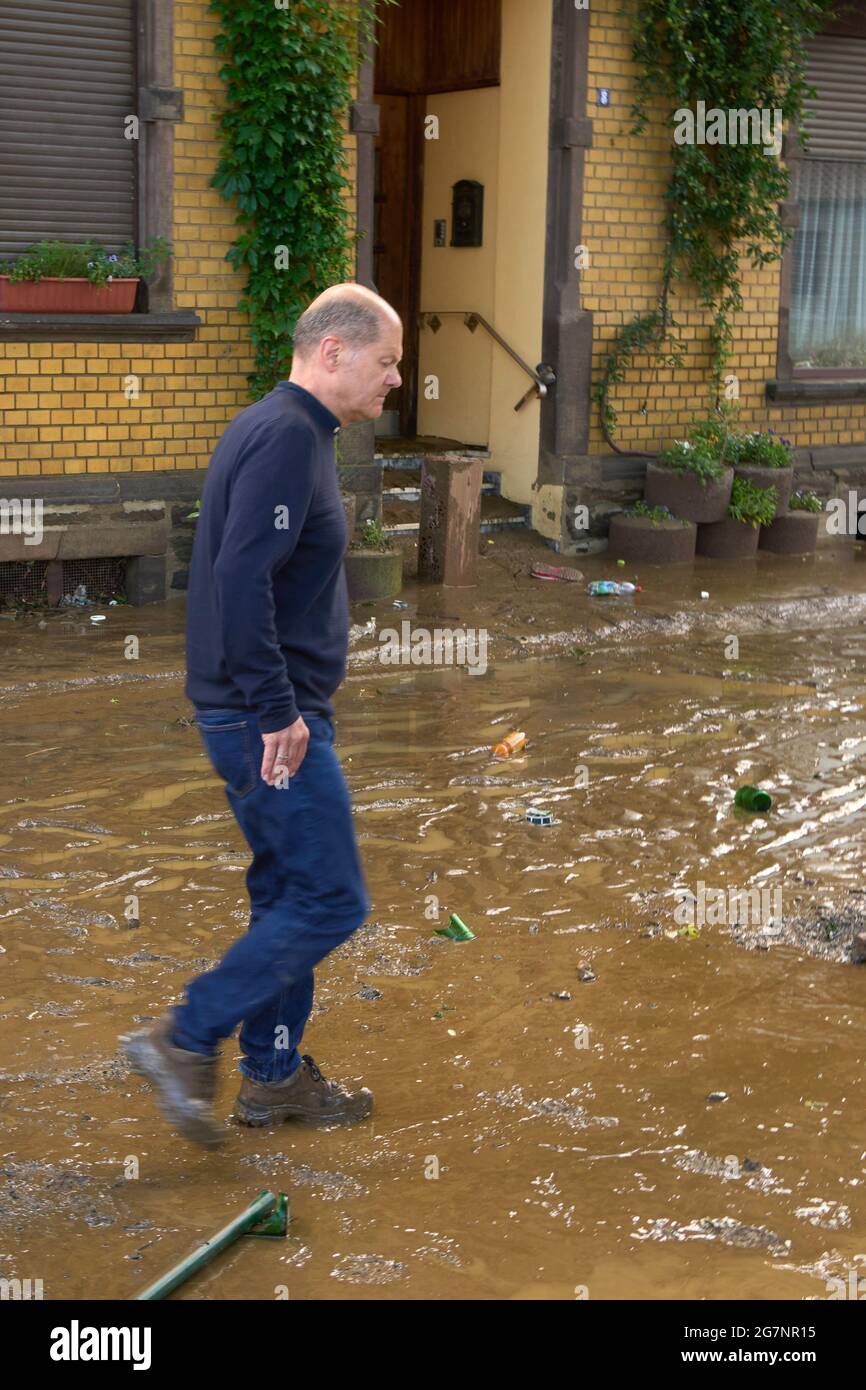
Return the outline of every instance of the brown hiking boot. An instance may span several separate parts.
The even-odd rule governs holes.
[[[235,1117],[242,1123],[253,1126],[264,1126],[295,1118],[310,1124],[353,1123],[368,1117],[373,1105],[373,1095],[366,1087],[352,1094],[323,1076],[312,1057],[304,1054],[301,1064],[288,1079],[269,1083],[259,1083],[244,1075],[235,1108]]]
[[[175,1046],[171,1040],[172,1020],[168,1014],[149,1028],[121,1037],[125,1052],[133,1070],[147,1077],[155,1088],[159,1107],[170,1123],[189,1139],[207,1148],[217,1148],[225,1142],[226,1134],[212,1116],[216,1089],[218,1056],[211,1057]]]

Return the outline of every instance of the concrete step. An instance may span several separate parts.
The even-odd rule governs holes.
[[[531,508],[515,503],[494,493],[484,493],[481,499],[481,533],[486,534],[495,531],[517,527],[528,527]],[[383,492],[383,512],[382,525],[386,532],[397,535],[413,535],[418,533],[420,521],[420,501],[390,496]]]
[[[388,498],[415,501],[420,500],[420,492],[422,471],[420,462],[416,465],[410,460],[406,466],[394,464],[383,469],[382,493],[383,499]],[[481,493],[489,495],[499,495],[501,486],[501,476],[498,472],[484,471]]]

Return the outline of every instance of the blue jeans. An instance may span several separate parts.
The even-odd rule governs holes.
[[[299,1045],[312,1008],[315,966],[359,927],[371,909],[356,844],[348,789],[334,747],[334,724],[324,716],[304,715],[310,734],[306,755],[297,773],[282,787],[265,784],[260,773],[264,747],[256,716],[233,709],[196,708],[196,719],[207,754],[225,785],[227,799],[254,857],[245,877],[252,910],[247,933],[231,947],[217,966],[187,984],[185,1002],[174,1009],[173,1037],[177,1046],[210,1055],[240,1022],[241,1072],[260,1082],[286,1079],[300,1064]]]

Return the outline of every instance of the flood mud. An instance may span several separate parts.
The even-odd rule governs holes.
[[[582,1285],[593,1299],[824,1299],[828,1282],[864,1265],[866,1158],[863,1131],[866,971],[851,954],[864,922],[866,567],[849,547],[805,563],[775,557],[745,573],[708,561],[683,574],[653,570],[636,600],[590,600],[577,585],[532,582],[519,541],[489,547],[477,592],[404,587],[402,612],[385,603],[357,609],[349,672],[337,701],[337,745],[350,785],[373,908],[369,921],[319,970],[316,1004],[304,1045],[328,1074],[375,1091],[374,1116],[353,1130],[231,1129],[225,1150],[208,1155],[169,1133],[148,1087],[120,1058],[117,1034],[164,1011],[246,926],[245,847],[182,698],[183,603],[110,611],[98,629],[65,613],[4,616],[0,629],[3,762],[0,816],[0,1105],[0,1277],[42,1278],[46,1299],[129,1297],[268,1187],[290,1193],[293,1222],[286,1242],[241,1241],[174,1297],[203,1299],[293,1298],[571,1299]],[[376,634],[404,620],[431,628],[447,619],[490,631],[487,669],[381,665]],[[218,1112],[228,1117],[238,1084],[236,1040],[224,1043]],[[745,783],[768,788],[774,804],[765,816],[734,808],[734,791]],[[491,745],[512,729],[526,730],[527,748],[507,761],[492,759]],[[454,912],[476,933],[468,943],[434,935]],[[759,907],[748,921],[731,920],[745,892]],[[588,579],[609,574],[602,558],[580,558]],[[127,634],[140,637],[139,660],[123,658]],[[529,824],[528,808],[549,812],[551,825]]]

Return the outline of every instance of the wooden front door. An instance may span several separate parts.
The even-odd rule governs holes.
[[[420,306],[421,201],[423,185],[423,127],[425,102],[423,97],[376,94],[375,99],[380,108],[380,132],[375,149],[375,208],[373,278],[376,289],[400,315],[404,326],[404,357],[400,368],[403,386],[387,398],[384,408],[400,412],[400,434],[413,437],[417,429],[418,313]]]

